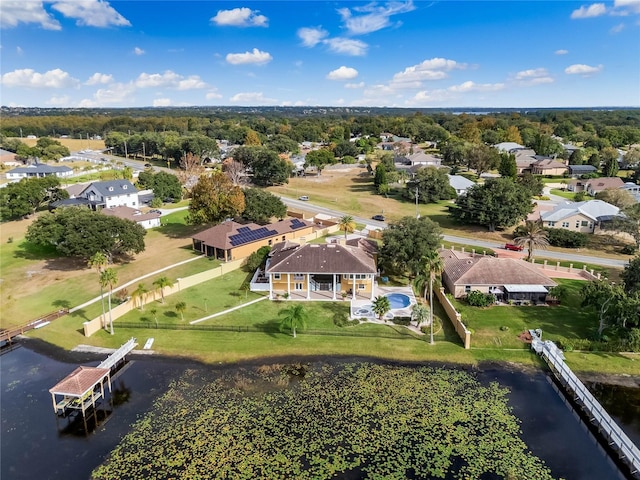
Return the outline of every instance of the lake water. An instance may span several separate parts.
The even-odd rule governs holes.
[[[151,408],[153,401],[165,391],[170,381],[178,376],[187,367],[209,369],[214,376],[217,369],[190,362],[148,357],[133,360],[114,383],[114,388],[126,393],[124,403],[117,405],[107,420],[88,436],[65,433],[59,431],[67,422],[56,418],[48,389],[75,369],[79,364],[96,365],[99,359],[77,358],[73,364],[54,359],[25,347],[21,347],[0,357],[1,430],[0,441],[0,476],[3,480],[24,479],[86,479],[97,465],[101,463],[138,418]],[[558,393],[543,372],[527,373],[498,366],[489,366],[476,373],[482,382],[496,381],[510,389],[510,403],[516,416],[522,420],[523,438],[533,453],[543,459],[556,477],[563,477],[568,480],[619,479],[624,477]],[[636,443],[640,437],[640,412],[633,403],[637,400],[637,389],[631,389],[616,397],[608,387],[600,385],[598,394],[616,403],[618,419]],[[632,403],[627,410],[618,398],[630,398]]]

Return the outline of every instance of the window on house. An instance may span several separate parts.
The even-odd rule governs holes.
[[[576,221],[576,224],[575,225],[576,229],[580,228],[580,221]]]
[[[365,284],[357,284],[357,289],[360,290],[364,290],[366,286]]]
[[[471,287],[470,285],[466,285],[465,288],[465,293],[470,293],[471,291]]]
[[[295,273],[294,276],[294,280],[303,280],[304,278],[304,274],[299,273]]]
[[[295,283],[294,286],[294,290],[303,290],[304,288],[304,284],[302,283]]]
[[[565,228],[569,228],[570,225],[569,222],[562,222],[562,227]]]
[[[549,227],[553,227],[555,226],[555,222],[553,221],[549,221],[548,224]]]
[[[285,241],[286,240],[286,236],[284,234],[282,237],[282,241]]]
[[[268,242],[268,245],[271,246],[273,241],[272,240],[271,238]]]
[[[582,227],[586,227],[589,226],[589,222],[587,221],[581,221],[581,225]]]
[[[274,273],[273,275],[273,279],[276,280],[280,280],[281,278],[281,274],[279,273]]]

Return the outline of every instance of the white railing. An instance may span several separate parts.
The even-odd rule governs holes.
[[[567,365],[564,361],[564,356],[561,350],[551,341],[542,342],[535,335],[531,347],[544,358],[552,367],[555,373],[563,383],[566,388],[573,392],[575,400],[581,404],[585,412],[607,440],[610,446],[614,447],[624,462],[628,464],[632,474],[636,474],[640,469],[640,449],[635,445]]]
[[[97,368],[108,368],[110,369],[114,366],[136,347],[137,345],[136,339],[132,337],[132,338],[112,353],[109,357],[99,364]]]

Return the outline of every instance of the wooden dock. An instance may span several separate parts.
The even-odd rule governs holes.
[[[14,327],[0,331],[0,345],[4,345],[6,343],[11,344],[14,337],[21,335],[28,331],[40,328],[47,325],[52,321],[67,314],[69,310],[67,308],[63,308],[43,316],[26,324],[20,326]]]
[[[121,346],[97,366],[97,368],[107,368],[111,370],[116,366],[122,361],[124,361],[126,355],[128,354],[138,345],[136,339],[132,337],[131,339]]]
[[[640,478],[640,451],[637,447],[611,417],[579,379],[566,364],[563,352],[551,341],[541,341],[541,330],[529,330],[532,337],[531,348],[547,362],[555,376],[565,389],[566,393],[572,395],[574,400],[582,409],[584,413],[606,441],[611,449],[617,452],[620,461],[627,465],[631,474],[635,478]]]

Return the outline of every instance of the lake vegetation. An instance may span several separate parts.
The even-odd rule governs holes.
[[[269,478],[360,478],[383,479],[426,478],[534,478],[542,480],[553,478],[543,461],[531,453],[521,436],[519,422],[507,404],[508,390],[496,383],[482,384],[471,374],[461,369],[353,363],[270,364],[269,365],[223,373],[213,380],[201,372],[189,370],[171,385],[166,394],[159,398],[151,411],[138,421],[102,465],[94,470],[92,478],[99,480],[126,478],[231,478],[238,479]]]

